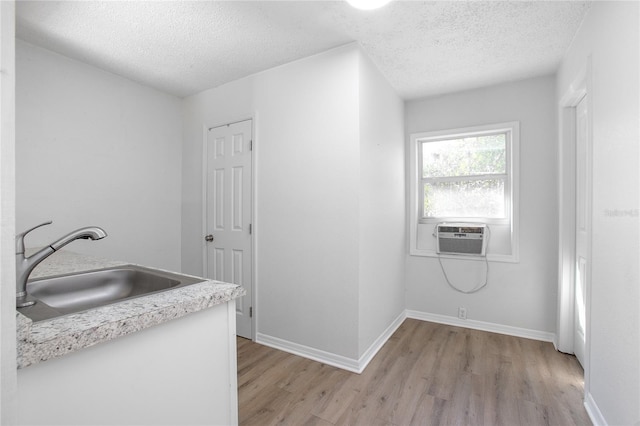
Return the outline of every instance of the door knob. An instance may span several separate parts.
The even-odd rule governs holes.
[[[210,234],[205,236],[205,240],[208,242],[210,242],[214,241],[214,239],[213,235]]]

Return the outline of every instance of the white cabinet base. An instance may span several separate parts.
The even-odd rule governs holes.
[[[222,425],[237,424],[237,381],[235,323],[235,300],[204,310],[55,359],[18,370],[18,425]]]

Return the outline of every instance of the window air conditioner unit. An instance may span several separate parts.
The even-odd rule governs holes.
[[[437,254],[444,254],[466,255],[477,256],[485,256],[486,250],[486,234],[487,228],[485,224],[465,223],[441,223],[437,225]]]

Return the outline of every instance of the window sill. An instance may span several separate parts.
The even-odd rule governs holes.
[[[421,218],[417,221],[421,225],[430,225],[435,226],[441,223],[459,223],[482,224],[500,226],[506,226],[510,225],[510,219],[494,218]]]
[[[484,256],[462,255],[438,255],[435,251],[415,248],[411,248],[409,254],[412,256],[427,257],[431,257],[435,258],[439,257],[447,259],[452,259],[476,261],[484,261]],[[519,256],[516,254],[487,254],[487,261],[491,262],[514,263],[519,263]]]

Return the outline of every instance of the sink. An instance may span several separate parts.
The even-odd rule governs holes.
[[[204,279],[173,273],[156,270],[135,265],[121,266],[39,279],[34,279],[27,282],[27,293],[38,301],[35,305],[18,309],[21,313],[35,321],[40,321],[78,312],[176,288],[204,281]]]

